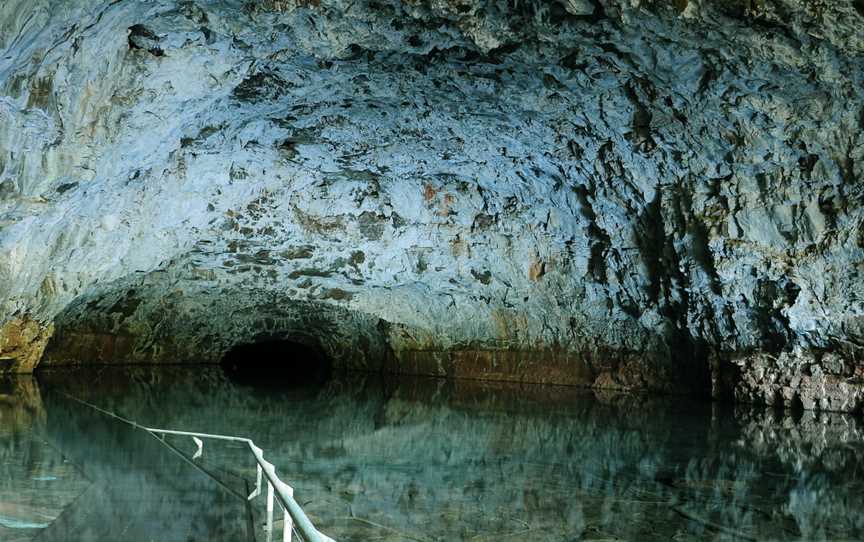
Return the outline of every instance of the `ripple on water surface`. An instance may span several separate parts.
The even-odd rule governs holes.
[[[249,503],[245,498],[255,483],[255,464],[242,446],[207,442],[195,469],[187,462],[197,447],[188,439],[167,439],[172,447],[67,398],[70,394],[149,426],[247,436],[257,441],[284,480],[295,486],[297,499],[320,530],[340,541],[655,540],[843,540],[864,538],[864,448],[860,421],[846,415],[806,413],[797,417],[751,408],[726,409],[685,399],[597,393],[569,388],[418,379],[340,378],[315,388],[293,389],[232,384],[217,370],[149,370],[118,368],[80,372],[49,372],[35,379],[4,380],[0,390],[0,540],[178,540],[262,540],[263,498]]]

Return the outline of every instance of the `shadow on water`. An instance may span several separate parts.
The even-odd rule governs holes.
[[[262,500],[248,506],[236,496],[254,484],[255,465],[242,448],[208,443],[198,463],[222,483],[200,473],[152,438],[66,398],[65,392],[150,426],[248,436],[262,446],[282,477],[295,486],[297,498],[319,529],[340,541],[383,540],[445,541],[541,540],[850,540],[864,537],[864,451],[861,423],[849,416],[805,413],[792,418],[776,412],[742,408],[723,411],[712,405],[676,398],[605,394],[568,388],[417,379],[341,377],[311,388],[263,388],[240,384],[211,369],[90,369],[85,372],[50,372],[19,390],[0,395],[1,420],[19,420],[11,431],[0,431],[0,461],[13,477],[0,477],[0,517],[29,520],[24,512],[43,511],[45,528],[0,527],[1,540],[261,540]],[[194,443],[178,438],[170,443],[191,455]],[[17,509],[5,507],[25,487],[27,496]],[[35,481],[46,474],[55,477],[51,482]]]

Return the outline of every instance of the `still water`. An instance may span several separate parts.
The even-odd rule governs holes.
[[[196,469],[187,462],[197,448],[191,440],[175,437],[166,444],[68,398],[73,395],[151,427],[249,436],[262,446],[315,525],[339,541],[531,541],[864,540],[864,427],[849,416],[805,413],[795,416],[749,408],[726,409],[680,398],[606,394],[566,388],[347,376],[313,388],[257,387],[232,383],[217,369],[173,369],[150,371],[117,368],[45,373],[35,379],[0,380],[0,541],[263,541],[264,502],[245,500],[255,483],[255,465],[245,448],[228,443],[207,442]]]

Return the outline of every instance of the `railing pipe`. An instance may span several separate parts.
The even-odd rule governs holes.
[[[224,435],[160,429],[144,426],[70,395],[67,397],[142,430],[152,434],[184,436],[200,439],[204,438],[209,439],[246,443],[256,460],[258,467],[258,475],[256,489],[249,499],[259,495],[261,488],[261,473],[265,476],[268,482],[268,501],[267,505],[268,523],[270,530],[267,534],[268,542],[272,541],[273,498],[279,501],[280,505],[292,521],[284,523],[289,530],[294,525],[305,542],[336,542],[316,529],[305,513],[293,497],[293,488],[279,479],[275,472],[275,466],[264,459],[262,450],[251,439]],[[285,537],[283,527],[283,538],[290,541],[290,533]]]
[[[288,511],[301,536],[308,542],[335,542],[332,538],[328,537],[316,529],[300,506],[296,502],[293,497],[293,488],[281,481],[275,474],[275,466],[263,459],[263,450],[256,445],[251,439],[231,436],[151,428],[134,424],[140,428],[151,433],[222,440],[245,443],[250,449],[263,474],[275,490],[275,495],[284,509]]]

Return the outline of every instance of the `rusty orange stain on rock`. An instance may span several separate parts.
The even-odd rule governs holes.
[[[542,260],[537,259],[533,262],[529,268],[528,273],[528,278],[533,281],[539,280],[546,272],[546,263]]]
[[[31,319],[25,316],[7,321],[0,329],[0,358],[13,360],[10,367],[1,369],[19,373],[32,373],[42,356],[46,346],[54,331],[53,323],[46,325]]]
[[[426,184],[424,188],[424,199],[428,202],[435,198],[437,192],[434,187],[430,184]]]

